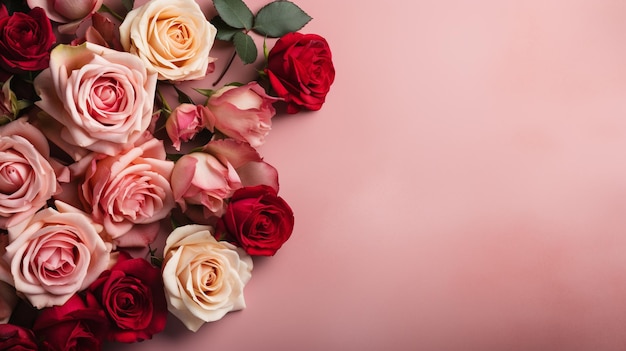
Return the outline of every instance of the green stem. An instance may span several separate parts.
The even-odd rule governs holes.
[[[234,50],[232,55],[229,60],[226,66],[220,75],[217,79],[212,85],[214,86],[218,84],[220,80],[224,77],[226,73],[232,64],[236,55],[236,50]]]
[[[156,90],[159,97],[159,99],[160,99],[164,109],[167,114],[171,114],[172,111],[170,107],[162,93],[160,89],[157,88]]]

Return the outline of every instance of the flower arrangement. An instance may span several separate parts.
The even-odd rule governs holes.
[[[176,316],[191,332],[245,306],[244,287],[251,278],[254,256],[273,256],[291,236],[295,219],[289,204],[279,195],[278,170],[261,158],[258,148],[264,143],[280,105],[287,114],[321,109],[335,76],[329,44],[322,36],[299,32],[312,19],[292,1],[275,0],[253,13],[242,0],[212,0],[216,16],[207,19],[208,9],[194,0],[149,0],[136,4],[128,0],[113,4],[97,0],[3,1],[0,5],[0,241],[0,350],[100,350],[104,342],[134,343],[148,339],[164,330],[168,312]],[[253,68],[258,77],[250,81],[218,85],[236,57],[249,67],[257,61],[258,49],[252,35],[263,37],[263,64]],[[211,51],[218,40],[233,48],[233,55],[219,75]],[[215,74],[217,88],[193,89],[203,102],[194,102],[183,83],[200,80]]]

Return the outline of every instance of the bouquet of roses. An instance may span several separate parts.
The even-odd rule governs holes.
[[[289,238],[294,226],[293,211],[279,194],[278,173],[257,151],[271,130],[271,120],[281,105],[287,113],[321,109],[335,75],[329,46],[322,36],[297,32],[312,19],[294,3],[280,0],[268,3],[254,14],[242,0],[215,0],[203,7],[194,0],[151,0],[136,4],[127,0],[104,4],[102,0],[4,1],[0,6],[0,267],[0,350],[99,350],[105,341],[130,343],[145,340],[164,330],[167,313],[171,313],[192,331],[246,305],[242,290],[251,277],[253,255],[273,256]],[[255,68],[257,78],[248,82],[227,84],[214,89],[193,89],[203,101],[195,102],[183,84],[215,74],[216,61],[210,54],[217,40],[233,47],[233,55],[222,72],[238,57],[245,65],[255,63],[259,52],[252,35],[263,38],[263,64]]]

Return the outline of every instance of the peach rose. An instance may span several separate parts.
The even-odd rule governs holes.
[[[167,119],[165,126],[168,136],[172,142],[172,144],[176,150],[180,151],[181,141],[185,142],[190,140],[199,132],[205,128],[205,120],[208,119],[207,115],[211,113],[206,106],[183,103],[175,108]]]
[[[120,41],[125,50],[140,57],[146,66],[157,72],[159,80],[183,81],[204,78],[211,63],[215,60],[208,55],[213,45],[217,30],[206,18],[196,1],[192,0],[152,0],[129,12],[120,26]]]
[[[124,247],[145,247],[154,241],[159,230],[159,221],[167,216],[175,205],[169,181],[174,163],[165,159],[165,152],[162,142],[153,138],[140,145],[115,156],[107,156],[101,155],[95,156],[85,174],[84,180],[80,186],[79,195],[86,209],[93,209],[91,214],[94,221],[104,225],[104,230],[117,246]]]
[[[189,330],[196,331],[206,322],[212,322],[220,319],[227,313],[245,308],[245,302],[243,292],[244,287],[250,279],[253,265],[252,258],[242,250],[227,242],[217,241],[213,236],[213,228],[209,226],[195,225],[186,225],[175,229],[168,237],[164,251],[163,272],[164,288],[169,311],[180,320]]]
[[[49,207],[38,212],[32,217],[16,226],[9,228],[9,243],[2,258],[10,268],[10,278],[7,282],[12,285],[31,302],[33,306],[39,309],[46,307],[64,304],[75,293],[86,288],[107,268],[110,257],[110,248],[99,235],[102,227],[93,222],[86,214],[66,204],[56,201],[57,210]]]
[[[226,86],[216,91],[207,101],[207,107],[211,110],[212,114],[207,114],[207,128],[211,130],[215,128],[224,134],[235,139],[248,142],[252,146],[256,148],[260,146],[264,143],[264,139],[271,129],[271,119],[276,112],[272,104],[280,99],[270,96],[266,94],[264,89],[256,82],[251,82],[242,86]]]
[[[35,103],[52,118],[40,122],[41,128],[46,132],[46,136],[76,159],[85,155],[85,149],[114,156],[140,138],[151,122],[156,84],[156,75],[147,72],[141,60],[129,53],[116,51],[91,43],[85,43],[79,46],[58,45],[51,53],[50,67],[37,76],[34,82],[35,89],[41,100]]]
[[[27,0],[28,6],[31,8],[40,7],[45,11],[49,19],[55,22],[63,24],[59,28],[59,32],[66,34],[74,33],[82,21],[89,17],[99,10],[104,0],[83,0],[79,1],[71,0]]]
[[[56,193],[59,188],[54,170],[47,158],[49,154],[49,148],[46,138],[39,130],[28,123],[23,117],[0,127],[0,228],[5,229],[22,221],[32,215],[44,205]]]

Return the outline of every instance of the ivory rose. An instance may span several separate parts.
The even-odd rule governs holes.
[[[271,119],[276,113],[275,109],[272,104],[279,99],[270,96],[266,94],[264,89],[256,82],[251,82],[242,86],[225,86],[216,91],[207,101],[207,106],[213,114],[207,114],[207,128],[211,130],[215,128],[224,134],[235,139],[248,142],[252,146],[256,148],[260,146],[264,143],[264,139],[271,129]]]
[[[104,230],[117,246],[124,247],[145,247],[154,241],[159,230],[159,221],[167,216],[175,205],[170,185],[170,179],[173,166],[173,161],[164,160],[166,156],[162,141],[152,138],[138,146],[114,156],[97,155],[91,162],[85,174],[84,180],[80,186],[79,196],[86,210],[91,210],[91,214],[94,221],[104,225]]]
[[[38,212],[31,218],[9,229],[9,243],[2,258],[9,267],[10,271],[8,282],[29,300],[33,306],[39,309],[46,307],[63,304],[75,293],[85,289],[107,268],[110,258],[110,248],[99,235],[102,227],[96,224],[84,213],[57,200],[56,204],[57,210],[49,207]]]
[[[156,74],[148,73],[141,60],[129,53],[116,51],[91,43],[85,43],[78,46],[59,45],[51,52],[50,67],[37,76],[34,82],[35,89],[41,100],[35,103],[53,119],[45,119],[37,125],[46,132],[46,136],[62,148],[75,159],[79,159],[89,150],[110,155],[114,155],[127,148],[145,132],[151,122],[156,84]]]
[[[168,135],[175,149],[180,151],[181,141],[185,142],[190,140],[199,132],[205,128],[205,122],[209,117],[207,116],[211,113],[206,106],[183,103],[175,108],[167,119],[165,126]]]
[[[252,258],[242,250],[227,242],[217,241],[213,236],[213,228],[209,226],[195,225],[187,225],[176,228],[168,237],[164,251],[163,272],[164,287],[169,311],[180,320],[189,330],[196,331],[206,322],[212,322],[220,319],[228,312],[245,308],[245,302],[243,292],[244,287],[250,279],[253,265]]]
[[[246,143],[230,139],[210,141],[201,152],[195,152],[182,156],[175,164],[172,174],[172,189],[175,200],[190,218],[198,222],[211,224],[213,219],[219,217],[224,213],[226,205],[224,200],[230,198],[235,191],[243,186],[266,184],[278,190],[278,177],[276,169],[262,160],[256,150]]]
[[[53,168],[47,159],[49,155],[49,147],[46,139],[40,131],[28,123],[23,117],[8,124],[0,126],[0,228],[4,229],[26,219],[42,207],[51,196],[57,192],[58,186],[57,179]]]
[[[211,63],[215,60],[208,55],[213,45],[217,30],[206,18],[195,0],[152,0],[129,12],[120,26],[120,41],[125,50],[140,57],[146,66],[158,73],[158,79],[176,81],[191,80],[204,78]]]
[[[41,7],[51,20],[62,24],[59,28],[60,33],[70,34],[76,31],[80,23],[100,9],[100,8],[104,0],[83,0],[79,1],[73,0],[26,0],[30,8]]]

